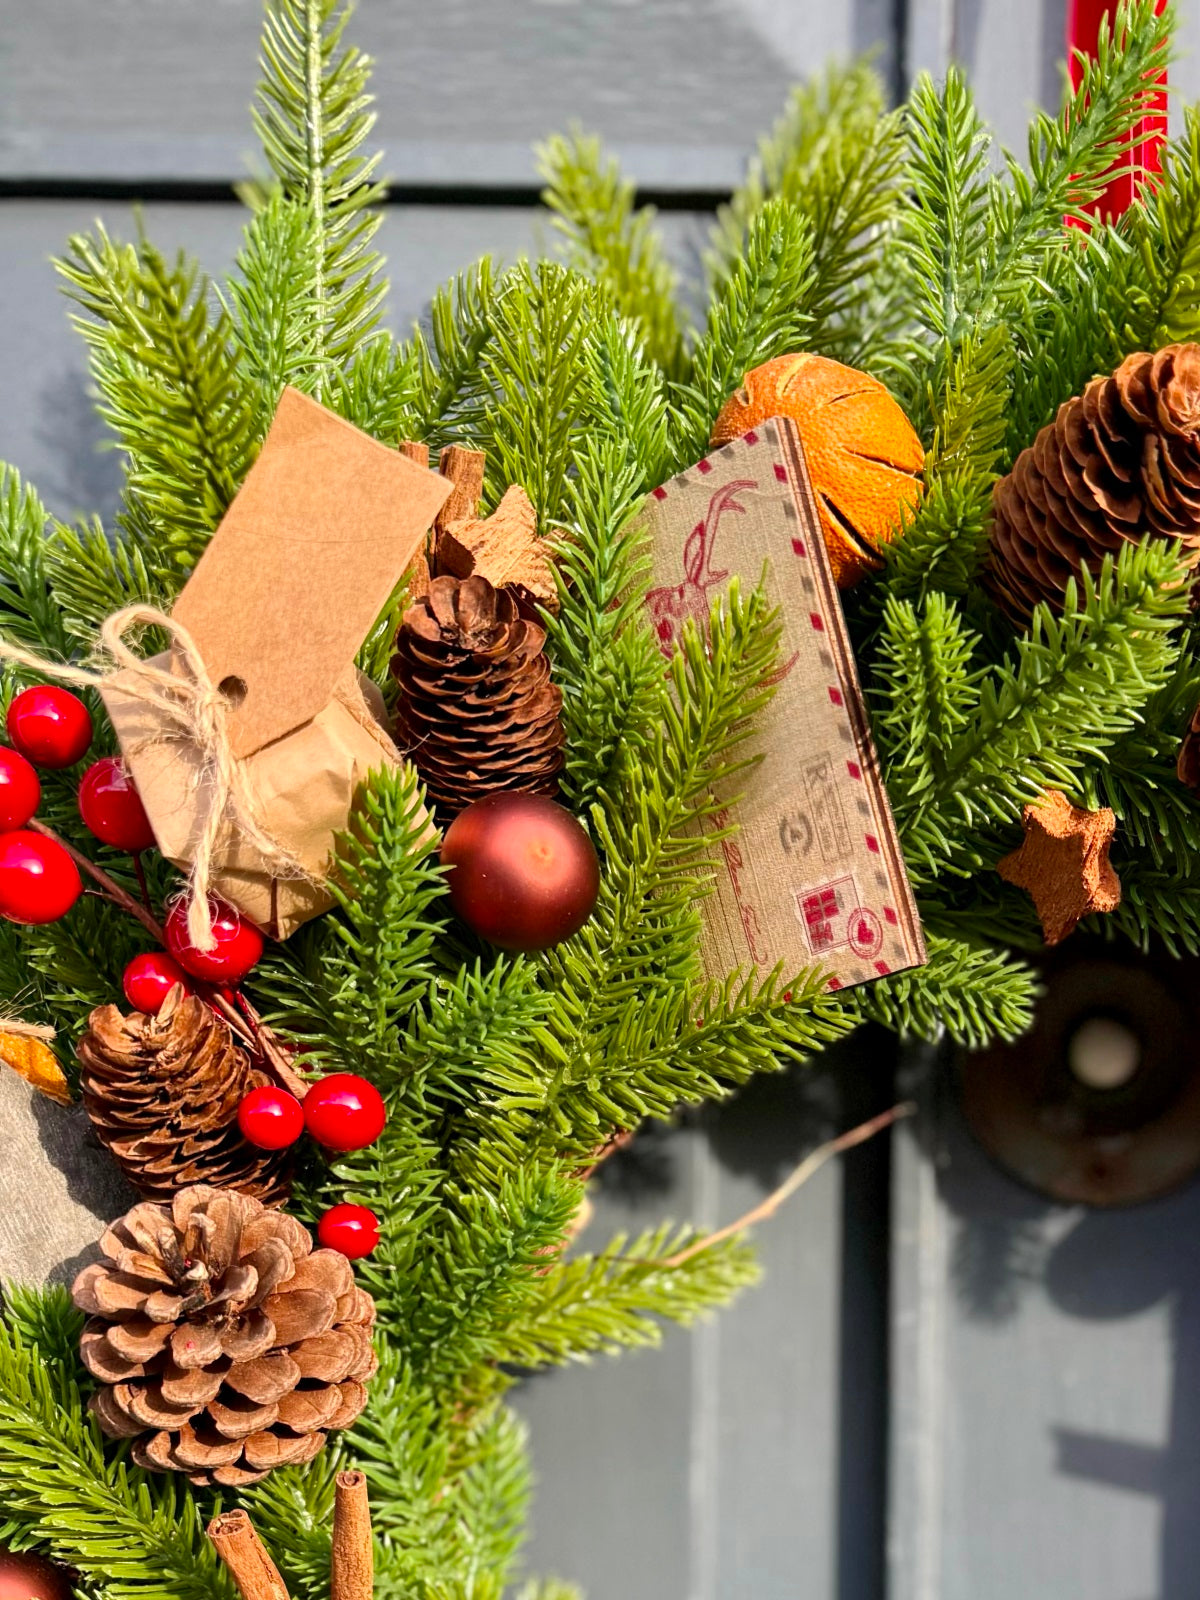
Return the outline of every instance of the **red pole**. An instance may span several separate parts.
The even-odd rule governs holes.
[[[1167,136],[1167,74],[1165,68],[1154,80],[1163,87],[1153,97],[1152,107],[1141,120],[1137,130],[1137,141],[1129,152],[1113,164],[1111,180],[1102,195],[1087,209],[1095,216],[1114,220],[1124,212],[1140,192],[1148,177],[1161,171],[1161,151]],[[1078,87],[1081,75],[1077,51],[1094,58],[1101,19],[1116,12],[1116,0],[1067,0],[1067,49],[1072,87]],[[1161,14],[1167,0],[1158,0],[1156,10]]]

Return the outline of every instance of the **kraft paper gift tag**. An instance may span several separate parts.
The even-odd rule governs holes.
[[[797,429],[789,420],[773,419],[729,444],[652,493],[644,510],[653,542],[654,583],[647,604],[665,656],[672,655],[679,628],[688,616],[705,626],[715,593],[736,573],[745,589],[756,584],[766,567],[769,599],[780,608],[782,632],[774,698],[761,716],[755,745],[762,762],[732,784],[743,796],[728,816],[740,829],[725,845],[715,893],[704,902],[703,954],[707,973],[717,979],[736,967],[783,968],[788,976],[817,964],[830,974],[830,988],[850,986],[924,963],[926,957],[918,917],[881,776],[838,594],[832,577]]]
[[[450,482],[372,439],[301,393],[286,389],[261,451],[170,614],[192,634],[211,680],[223,690],[232,708],[227,721],[232,755],[245,766],[262,831],[294,857],[304,875],[278,875],[232,823],[225,828],[212,888],[274,937],[282,938],[333,903],[324,883],[335,832],[346,826],[355,791],[370,770],[399,764],[400,757],[383,725],[384,708],[376,690],[354,671],[355,656],[452,488]],[[203,753],[174,730],[164,732],[154,708],[128,694],[116,673],[101,691],[162,852],[182,869],[190,866],[206,812]]]

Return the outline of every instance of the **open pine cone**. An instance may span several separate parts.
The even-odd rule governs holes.
[[[477,574],[462,580],[447,576],[434,578],[427,594],[404,614],[391,669],[403,690],[397,712],[397,740],[419,771],[443,823],[449,821],[469,804],[490,794],[512,791],[554,796],[564,759],[561,691],[551,681],[543,627],[520,616],[515,598]]]
[[[72,1289],[76,1305],[90,1315],[80,1342],[84,1363],[101,1384],[90,1405],[107,1435],[134,1439],[133,1460],[146,1469],[185,1472],[194,1484],[238,1487],[258,1481],[275,1466],[309,1461],[320,1451],[328,1430],[349,1427],[366,1404],[366,1380],[377,1370],[369,1333],[376,1313],[371,1296],[356,1286],[348,1260],[334,1250],[313,1249],[309,1233],[295,1218],[242,1195],[201,1185],[179,1192],[170,1207],[141,1202],[107,1230],[99,1244],[104,1259],[80,1272]]]
[[[1200,558],[1200,344],[1183,344],[1129,356],[1111,377],[1093,379],[1081,395],[1068,400],[995,488],[988,583],[993,596],[1018,622],[1027,622],[1035,604],[1043,599],[1060,607],[1067,581],[1084,565],[1098,573],[1104,554],[1116,555],[1125,543],[1156,537],[1179,540],[1195,560]]]
[[[205,1002],[176,986],[155,1015],[123,1014],[112,1004],[94,1009],[78,1047],[83,1102],[99,1137],[138,1192],[149,1199],[169,1202],[179,1189],[200,1182],[232,1188],[272,1204],[286,1201],[290,1187],[291,1153],[258,1149],[244,1140],[236,1123],[239,1103],[249,1091],[270,1081],[252,1066],[225,1023]]]

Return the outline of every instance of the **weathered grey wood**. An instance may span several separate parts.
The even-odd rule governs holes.
[[[879,1360],[883,1345],[857,1276],[844,1259],[871,1254],[871,1219],[843,1237],[847,1169],[831,1164],[756,1235],[765,1278],[731,1309],[685,1335],[669,1331],[661,1348],[536,1377],[517,1392],[517,1405],[530,1422],[539,1474],[529,1566],[578,1580],[593,1600],[879,1600],[880,1584],[871,1549],[881,1538],[882,1481],[870,1441],[847,1459],[846,1440],[865,1440],[852,1411],[882,1409],[882,1395],[850,1357],[861,1383],[848,1395],[841,1377],[849,1348]],[[745,1213],[818,1141],[886,1102],[887,1047],[868,1034],[836,1051],[827,1064],[752,1085],[743,1096],[695,1125],[650,1139],[652,1181],[630,1195],[613,1191],[622,1164],[605,1174],[586,1247],[668,1216],[718,1225]],[[868,1169],[886,1160],[886,1145],[864,1154]],[[627,1159],[636,1166],[642,1144]]]
[[[578,119],[615,143],[641,182],[663,188],[717,187],[735,182],[744,157],[793,80],[839,55],[890,42],[890,0],[793,0],[784,8],[764,0],[438,0],[437,6],[365,0],[353,23],[354,37],[377,58],[378,133],[390,174],[399,181],[462,184],[529,183],[534,177],[531,142]],[[0,0],[0,176],[228,180],[244,176],[255,145],[247,110],[254,83],[260,0],[185,5],[176,0]]]
[[[899,1135],[895,1174],[893,1401],[889,1600],[1011,1600],[1018,1596],[1087,1596],[1087,1600],[1180,1600],[1194,1591],[1200,1487],[1200,1376],[1195,1358],[1200,1330],[1200,1185],[1153,1204],[1111,1214],[1051,1205],[1007,1179],[988,1161],[962,1122],[949,1081],[926,1062],[921,1120]]]
[[[41,1096],[9,1069],[0,1065],[0,1151],[0,1283],[37,1284],[49,1281],[70,1283],[78,1270],[90,1260],[104,1225],[137,1201],[111,1158],[95,1138],[82,1106],[62,1107]]]

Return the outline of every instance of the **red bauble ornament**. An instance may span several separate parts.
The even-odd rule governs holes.
[[[252,1091],[243,1098],[238,1107],[238,1122],[243,1138],[256,1147],[267,1150],[280,1150],[294,1144],[304,1130],[305,1120],[301,1102],[285,1090],[272,1086],[263,1086]]]
[[[305,1125],[315,1140],[326,1148],[343,1153],[367,1147],[378,1137],[386,1122],[386,1112],[383,1099],[371,1083],[359,1076],[348,1073],[334,1073],[321,1079],[309,1089],[303,1103]]]
[[[472,804],[451,823],[442,845],[441,862],[448,869],[448,892],[456,913],[474,932],[502,949],[528,952],[548,948],[577,932],[592,914],[600,886],[599,861],[586,831],[570,812],[545,797],[516,793],[490,796]]]
[[[188,994],[193,991],[187,975],[175,960],[164,952],[152,951],[137,955],[126,966],[123,976],[123,989],[128,1003],[134,1010],[147,1015],[156,1015],[172,986],[180,983]]]
[[[93,737],[92,717],[83,701],[65,689],[50,685],[36,685],[21,692],[11,701],[7,715],[7,731],[12,743],[20,753],[37,765],[57,770],[71,766],[84,757]]]
[[[78,803],[80,814],[86,826],[101,842],[129,853],[137,853],[155,845],[155,837],[136,787],[119,758],[105,757],[95,762],[85,773],[79,788]]]
[[[0,834],[0,915],[10,921],[26,924],[42,924],[56,921],[68,912],[82,893],[82,884],[76,864],[60,843],[31,830],[22,829]]]
[[[170,908],[165,925],[167,945],[171,954],[186,972],[207,982],[236,984],[256,965],[263,952],[263,937],[255,926],[241,917],[236,909],[216,896],[210,896],[209,901],[215,945],[211,951],[201,951],[192,945],[187,927],[187,901],[179,900]]]
[[[70,1600],[73,1592],[67,1579],[61,1570],[39,1555],[0,1549],[0,1600]]]
[[[333,1207],[323,1215],[318,1224],[318,1239],[321,1246],[335,1250],[352,1260],[367,1256],[377,1247],[380,1235],[380,1224],[375,1214],[366,1207],[343,1202]]]
[[[5,831],[24,827],[34,815],[40,802],[40,782],[34,769],[27,759],[16,750],[0,746],[0,829]]]

